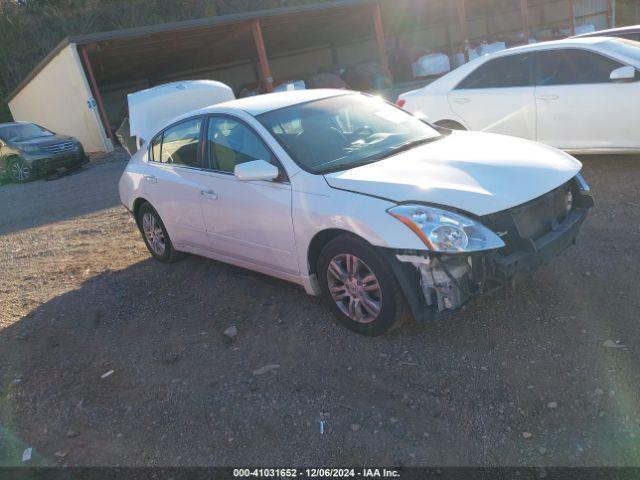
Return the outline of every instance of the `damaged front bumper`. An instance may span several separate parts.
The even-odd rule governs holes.
[[[408,304],[416,320],[428,320],[443,316],[457,309],[472,298],[499,290],[509,291],[519,278],[529,274],[541,265],[547,262],[575,243],[580,228],[593,204],[593,200],[577,179],[542,197],[519,207],[483,219],[490,228],[502,232],[506,246],[497,251],[453,254],[439,254],[427,251],[406,251],[384,250],[385,255],[405,295]],[[557,211],[546,207],[554,201],[554,196],[564,195],[569,190],[573,192],[573,204],[571,210],[558,222]]]

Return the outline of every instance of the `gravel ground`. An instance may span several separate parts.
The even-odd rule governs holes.
[[[583,229],[579,244],[519,286],[510,298],[499,296],[479,299],[445,321],[408,325],[378,339],[361,337],[337,325],[320,302],[293,285],[195,256],[170,266],[151,261],[131,219],[118,202],[116,184],[125,162],[108,158],[76,174],[53,181],[0,186],[0,465],[20,464],[24,448],[34,447],[31,463],[53,465],[338,465],[640,465],[640,286],[640,157],[582,159],[597,204]],[[233,324],[238,328],[237,340],[229,342],[222,333]]]

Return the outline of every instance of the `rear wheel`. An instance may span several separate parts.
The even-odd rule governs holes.
[[[165,263],[169,263],[177,261],[183,258],[185,254],[175,250],[165,227],[160,217],[153,207],[149,203],[145,203],[138,209],[137,220],[138,226],[149,251],[155,259]]]
[[[32,179],[33,173],[32,169],[23,159],[19,158],[14,158],[9,164],[8,173],[11,180],[16,183],[23,183],[27,182]]]
[[[321,252],[318,261],[318,275],[324,298],[340,322],[352,330],[365,335],[376,336],[386,332],[404,317],[406,309],[404,298],[393,274],[383,258],[367,243],[351,235],[342,235],[330,241]]]

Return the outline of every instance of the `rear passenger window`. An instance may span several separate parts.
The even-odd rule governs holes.
[[[173,164],[198,167],[198,147],[202,119],[193,119],[181,123],[165,130],[163,137],[161,155],[161,162]]]
[[[531,86],[531,63],[532,55],[527,53],[496,58],[488,61],[475,70],[459,83],[456,89],[505,88]]]
[[[162,134],[159,134],[152,140],[150,154],[151,152],[151,160],[154,161],[158,162],[160,161],[161,153],[160,155],[161,150],[162,140]]]
[[[616,61],[596,53],[578,49],[557,49],[538,52],[536,79],[537,85],[542,86],[561,85],[606,83],[610,82],[610,75],[612,71],[624,65]]]
[[[185,121],[169,128],[152,140],[151,149],[151,157],[152,161],[168,164],[198,167],[198,147],[202,122],[202,118],[198,118]]]

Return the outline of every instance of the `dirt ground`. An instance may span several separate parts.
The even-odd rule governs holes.
[[[33,447],[32,465],[236,465],[399,465],[640,465],[640,157],[584,158],[584,174],[592,187],[596,204],[580,235],[580,242],[520,286],[509,299],[498,296],[479,299],[449,319],[429,324],[410,324],[378,339],[359,336],[336,324],[322,304],[293,285],[192,255],[178,264],[164,265],[150,260],[134,224],[118,201],[116,184],[124,165],[121,157],[92,164],[79,173],[53,181],[0,187],[0,465],[20,465],[24,448]],[[222,332],[233,324],[239,331],[236,342],[227,342]],[[268,365],[280,366],[258,376],[259,369]]]

